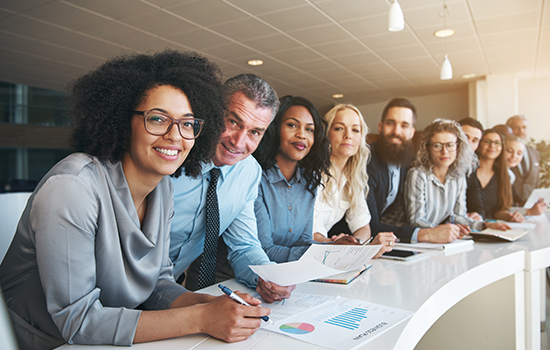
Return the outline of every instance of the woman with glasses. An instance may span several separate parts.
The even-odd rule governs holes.
[[[257,317],[270,311],[262,308],[246,308],[229,299],[189,292],[174,282],[169,254],[169,233],[173,210],[173,187],[167,175],[179,176],[183,171],[192,177],[200,174],[202,163],[210,159],[224,126],[219,68],[201,56],[170,51],[152,55],[131,55],[113,59],[77,80],[72,86],[74,125],[72,140],[76,151],[58,163],[44,176],[31,196],[20,221],[14,239],[0,268],[0,282],[21,349],[51,349],[64,343],[125,345],[195,333],[205,333],[229,341],[245,340],[260,326]],[[256,305],[260,302],[243,294],[248,303]]]
[[[410,225],[425,228],[430,228],[441,224],[458,225],[460,234],[454,238],[459,238],[469,233],[470,229],[482,230],[486,227],[502,229],[510,228],[506,225],[498,223],[487,223],[470,219],[466,214],[466,175],[470,173],[474,159],[473,151],[470,146],[467,138],[459,124],[450,120],[436,119],[433,123],[426,127],[422,136],[416,158],[407,175],[405,186],[405,194],[406,214]]]
[[[509,211],[513,201],[511,184],[506,161],[506,156],[504,140],[501,134],[495,129],[488,129],[483,132],[478,149],[476,151],[479,161],[479,166],[475,171],[468,179],[468,192],[478,194],[468,196],[468,208],[473,210],[473,208],[483,217],[487,219],[497,219],[514,222],[523,222],[525,217],[519,212],[513,212]]]

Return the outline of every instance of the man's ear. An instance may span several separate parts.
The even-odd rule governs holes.
[[[381,133],[383,123],[381,122],[379,122],[378,125],[378,131],[380,135]]]

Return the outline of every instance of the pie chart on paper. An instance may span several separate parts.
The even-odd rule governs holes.
[[[316,328],[312,325],[307,323],[303,323],[297,322],[295,323],[290,323],[284,324],[279,327],[280,330],[287,333],[296,334],[307,334],[312,332]]]

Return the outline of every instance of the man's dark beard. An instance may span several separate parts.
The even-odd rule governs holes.
[[[378,143],[379,143],[377,153],[381,161],[385,163],[394,165],[403,166],[408,166],[412,160],[413,156],[413,144],[412,140],[405,140],[399,136],[399,139],[403,142],[400,144],[394,144],[389,141],[389,138],[381,134]]]

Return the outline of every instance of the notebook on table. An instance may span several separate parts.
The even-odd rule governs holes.
[[[505,231],[494,229],[488,228],[480,232],[471,231],[470,234],[474,239],[485,240],[508,241],[510,242],[515,241],[520,238],[527,234],[527,230],[517,229],[513,229]]]

